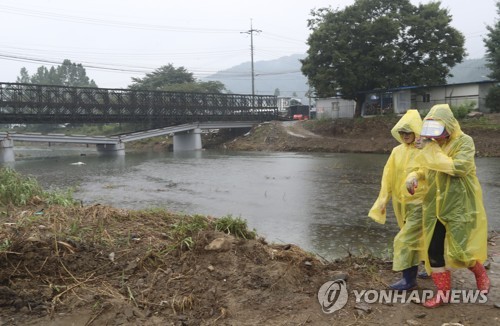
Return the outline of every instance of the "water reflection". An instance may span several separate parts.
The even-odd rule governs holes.
[[[390,209],[386,225],[377,224],[367,217],[367,213],[378,193],[382,170],[388,155],[356,154],[245,153],[205,151],[171,153],[129,153],[121,157],[99,157],[91,153],[84,155],[54,156],[36,159],[18,160],[13,167],[22,173],[35,175],[43,186],[55,188],[77,187],[75,197],[87,204],[100,203],[122,208],[135,209],[159,207],[190,214],[196,213],[220,216],[229,214],[247,219],[249,226],[272,242],[294,243],[310,251],[330,259],[345,255],[347,251],[356,252],[369,250],[379,254],[391,247],[393,238],[397,231],[395,219]],[[486,206],[490,222],[490,228],[500,229],[499,214],[500,179],[500,159],[477,159],[478,174],[483,185]],[[85,162],[80,166],[70,165],[78,161]]]

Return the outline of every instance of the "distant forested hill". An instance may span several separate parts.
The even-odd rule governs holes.
[[[278,88],[281,96],[295,96],[305,101],[308,88],[306,76],[302,76],[300,59],[304,58],[306,54],[295,54],[273,60],[265,61],[258,61],[254,62],[254,69],[255,77],[254,81],[255,89],[255,93],[259,95],[273,95]],[[201,79],[206,81],[215,80],[221,81],[225,85],[227,89],[236,94],[251,94],[251,62],[246,62]],[[447,79],[448,84],[471,82],[488,80],[487,76],[491,71],[485,66],[486,60],[482,58],[480,59],[469,59],[454,67],[451,71],[452,76]]]
[[[276,89],[279,89],[281,96],[291,96],[295,93],[297,97],[305,99],[305,94],[308,89],[306,77],[300,72],[301,64],[299,60],[306,56],[298,53],[273,60],[265,61],[254,61],[254,67],[255,79],[254,77],[255,93],[258,95],[274,95]],[[252,87],[251,74],[251,62],[246,62],[225,70],[221,71],[202,79],[206,81],[212,81],[217,80],[222,82],[232,93],[239,94],[251,94]]]

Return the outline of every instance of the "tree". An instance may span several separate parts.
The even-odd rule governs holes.
[[[488,93],[486,97],[485,102],[486,107],[490,108],[492,112],[500,112],[500,87],[498,86],[492,86],[488,91]]]
[[[31,83],[35,84],[54,85],[64,85],[60,77],[57,73],[57,69],[52,66],[49,71],[46,66],[40,66],[37,70],[37,71],[31,78]]]
[[[20,76],[18,76],[16,82],[19,83],[30,83],[30,77],[28,72],[26,68],[24,66],[20,71]]]
[[[486,65],[492,72],[487,76],[494,80],[500,80],[500,21],[497,21],[494,26],[486,26],[488,33],[486,37],[483,40],[486,50],[486,54],[485,56],[488,63]],[[500,2],[496,2],[497,9],[497,13],[500,17]]]
[[[21,68],[20,75],[17,79],[17,82],[38,84],[51,85],[71,86],[88,87],[97,87],[96,83],[87,76],[85,68],[80,64],[72,63],[66,58],[61,65],[56,67],[53,66],[48,69],[44,66],[40,66],[37,70],[37,72],[30,77],[26,67]]]
[[[488,34],[483,40],[485,45],[486,51],[486,55],[485,55],[487,62],[486,66],[492,71],[488,76],[488,77],[499,82],[500,78],[500,21],[497,21],[494,26],[487,26]],[[486,106],[495,112],[500,112],[500,86],[493,86],[489,91],[486,97]],[[497,13],[500,17],[500,2],[496,2],[497,9]]]
[[[278,88],[276,88],[274,92],[274,96],[280,96],[280,89]]]
[[[183,67],[176,68],[171,64],[157,68],[154,72],[146,74],[145,78],[132,78],[133,84],[129,85],[129,88],[139,90],[157,90],[166,91],[187,92],[210,93],[221,93],[225,91],[225,86],[222,82],[216,81],[210,81],[206,82],[200,81],[194,78],[192,73],[189,72]]]
[[[354,4],[342,10],[334,10],[330,8],[323,8],[312,12],[312,18],[308,22],[311,34],[308,40],[309,47],[306,58],[302,60],[302,71],[319,97],[341,96],[342,98],[356,101],[356,116],[360,116],[365,96],[363,92],[405,86],[435,85],[444,83],[452,67],[463,60],[465,55],[464,44],[464,36],[457,30],[450,26],[451,18],[447,9],[440,8],[440,2],[436,2],[415,6],[408,0],[356,0]]]
[[[94,81],[89,79],[90,78],[86,75],[86,71],[82,64],[70,63],[72,62],[67,59],[63,61],[62,65],[56,68],[56,73],[63,85],[72,86],[84,87],[88,86],[93,87],[97,87]]]
[[[171,84],[165,85],[159,89],[163,91],[180,92],[203,93],[223,93],[225,89],[224,83],[217,81],[207,81],[209,82],[195,81],[197,82],[187,83]]]

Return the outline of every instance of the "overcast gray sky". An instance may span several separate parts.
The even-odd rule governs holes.
[[[125,87],[131,83],[131,77],[139,77],[171,62],[176,67],[183,66],[199,78],[250,60],[250,37],[248,33],[252,21],[253,29],[262,31],[254,34],[254,61],[269,60],[293,54],[305,53],[307,49],[306,41],[309,34],[307,23],[311,10],[324,7],[343,8],[355,0],[174,0],[0,0],[0,82],[15,82],[21,68],[25,66],[32,75],[41,64],[47,66],[58,65],[66,58],[85,66],[89,77],[95,80],[99,87],[116,88]],[[492,26],[497,19],[495,0],[476,0],[472,1],[442,0],[442,7],[448,8],[453,18],[452,25],[465,35],[468,58],[480,58],[484,56],[483,37],[487,35],[486,25]],[[414,4],[431,2],[427,0],[411,0]]]

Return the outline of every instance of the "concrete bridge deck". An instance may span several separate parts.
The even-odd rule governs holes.
[[[0,132],[0,162],[7,162],[14,161],[14,141],[37,142],[56,143],[95,144],[99,153],[103,154],[124,155],[125,143],[165,135],[173,135],[174,147],[174,151],[198,150],[202,148],[201,137],[201,129],[208,129],[241,128],[251,128],[257,122],[249,121],[217,121],[213,122],[208,122],[192,123],[155,129],[112,136],[97,136],[77,135],[30,133],[4,132]]]

